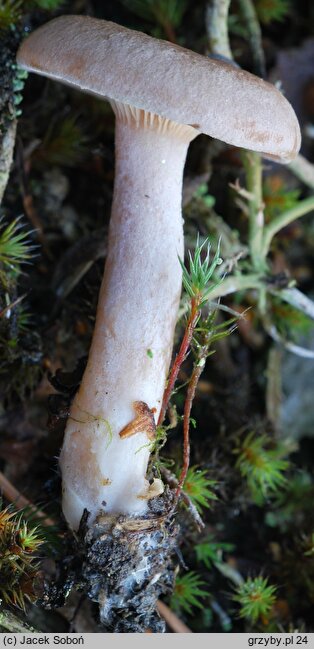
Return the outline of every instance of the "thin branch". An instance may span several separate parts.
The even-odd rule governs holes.
[[[270,323],[269,324],[264,322],[264,326],[267,332],[271,337],[274,341],[280,344],[287,350],[303,358],[314,359],[314,350],[309,350],[283,338],[282,336],[274,325]]]
[[[204,368],[208,351],[208,346],[204,346],[193,370],[191,378],[188,387],[184,406],[183,425],[183,466],[179,477],[177,490],[176,491],[176,498],[178,498],[180,494],[186,478],[190,461],[190,438],[189,434],[190,428],[190,416],[197,385]]]
[[[232,0],[211,0],[206,7],[205,21],[210,54],[221,56],[231,60],[232,62],[232,53],[230,48],[228,30],[228,17],[230,2]]]
[[[266,375],[267,382],[266,385],[266,408],[267,416],[276,432],[279,428],[278,423],[280,419],[280,410],[282,402],[282,348],[277,345],[273,345],[270,350],[268,355]]]
[[[277,297],[283,301],[286,302],[298,310],[302,312],[314,321],[314,302],[310,299],[304,294],[296,288],[290,288],[277,290],[270,287],[269,292]]]
[[[265,270],[266,267],[265,260],[262,253],[263,243],[264,219],[264,208],[262,188],[262,163],[261,156],[257,153],[248,151],[244,151],[242,155],[242,160],[244,165],[246,176],[246,189],[249,213],[249,247],[252,266],[257,271]]]
[[[295,176],[311,189],[314,190],[314,165],[308,161],[305,157],[300,154],[293,160],[289,163],[288,170],[292,172]]]
[[[176,615],[163,601],[157,600],[157,609],[159,613],[163,618],[171,630],[176,633],[193,633]]]
[[[263,284],[263,278],[260,274],[256,274],[244,275],[233,275],[226,278],[221,281],[218,285],[214,287],[209,296],[211,301],[213,301],[217,299],[236,292],[241,291],[252,289],[260,289]]]
[[[273,237],[283,228],[302,216],[303,216],[314,210],[314,195],[297,203],[297,205],[289,210],[279,215],[270,222],[264,229],[263,244],[263,254],[265,258],[268,253]]]
[[[179,373],[180,368],[185,359],[189,349],[197,321],[199,317],[199,305],[196,299],[191,299],[191,309],[189,318],[186,327],[183,339],[178,353],[171,368],[166,388],[164,392],[162,404],[158,420],[157,426],[159,426],[163,423],[168,405]]]
[[[2,472],[0,472],[0,490],[4,496],[9,502],[14,503],[15,506],[19,508],[26,508],[32,511],[32,512],[37,518],[42,520],[43,524],[50,526],[54,526],[55,522],[43,512],[40,510],[30,501],[18,491],[10,481],[6,478]]]

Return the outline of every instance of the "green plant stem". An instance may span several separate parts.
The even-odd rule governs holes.
[[[211,292],[210,296],[212,301],[216,300],[225,296],[239,291],[267,289],[268,292],[302,312],[310,318],[314,320],[314,302],[296,288],[277,289],[270,285],[268,287],[264,276],[259,274],[244,275],[240,275],[230,276],[220,282]]]
[[[246,188],[249,195],[248,201],[249,217],[249,247],[252,265],[253,269],[259,272],[266,270],[266,263],[262,253],[263,239],[264,222],[262,184],[262,162],[261,157],[258,153],[245,151],[242,155],[246,176]]]
[[[248,38],[253,60],[255,74],[263,78],[266,76],[266,70],[264,53],[262,45],[262,35],[260,26],[252,0],[238,0],[238,2],[243,19],[245,21],[248,32]]]
[[[297,203],[297,205],[289,210],[279,215],[270,222],[264,229],[262,245],[262,254],[265,259],[267,256],[273,237],[283,228],[302,216],[314,210],[314,195]]]
[[[310,299],[304,294],[296,288],[279,289],[270,288],[269,292],[277,297],[283,301],[291,305],[296,309],[301,311],[310,318],[314,321],[314,302]]]
[[[210,300],[212,301],[233,293],[238,291],[242,291],[251,289],[255,289],[260,290],[263,283],[263,278],[260,274],[256,274],[244,275],[240,274],[238,275],[230,276],[224,279],[215,287],[213,289],[210,294]]]
[[[314,165],[310,162],[303,156],[300,153],[294,160],[289,163],[288,170],[290,171],[299,179],[312,190],[314,189]]]
[[[222,56],[232,60],[232,53],[230,48],[228,32],[228,14],[231,0],[212,0],[207,3],[205,16],[206,28],[208,38],[209,50],[211,54]]]

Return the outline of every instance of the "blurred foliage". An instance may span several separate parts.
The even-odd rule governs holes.
[[[222,542],[217,542],[212,535],[206,538],[202,543],[196,545],[195,549],[197,561],[204,563],[206,568],[210,569],[216,564],[221,562],[222,560],[223,553],[229,553],[233,551],[235,547],[234,544],[221,541]]]
[[[36,598],[34,591],[34,582],[39,570],[39,554],[43,541],[36,528],[30,528],[19,512],[15,512],[10,508],[0,509],[0,600],[2,599],[5,604],[13,604],[23,609],[27,600],[31,601]]]
[[[12,26],[20,20],[22,13],[22,0],[1,0],[0,5],[0,29],[7,29]]]
[[[151,23],[155,23],[159,27],[160,27],[164,35],[171,41],[175,41],[175,29],[180,26],[182,19],[187,7],[187,0],[119,0],[122,4],[139,17]],[[154,34],[158,36],[159,35],[155,30]]]
[[[287,211],[296,206],[300,197],[300,190],[287,190],[286,185],[281,176],[277,175],[273,175],[265,179],[263,186],[263,200],[265,205],[265,209],[264,211],[266,220],[270,220],[283,212]]]
[[[121,3],[142,19],[158,23],[162,26],[166,24],[170,24],[174,27],[178,27],[182,20],[185,11],[187,7],[187,0],[120,0]]]
[[[283,338],[298,342],[301,337],[306,337],[313,329],[313,321],[305,314],[287,304],[282,302],[279,298],[273,297],[269,300],[269,310],[271,315],[272,321]]]
[[[21,19],[23,14],[36,8],[48,11],[55,11],[60,8],[65,4],[65,0],[0,0],[0,29],[6,29],[14,27]]]
[[[236,466],[239,470],[242,476],[246,479],[248,487],[255,502],[260,505],[264,503],[266,499],[277,493],[278,490],[286,485],[287,481],[285,473],[289,467],[289,461],[282,459],[288,453],[287,448],[273,441],[270,437],[265,434],[257,436],[255,432],[251,432],[246,437],[239,447],[235,452],[238,456]]]
[[[260,618],[266,618],[270,613],[276,599],[275,597],[276,589],[273,585],[268,585],[268,579],[261,576],[253,578],[249,578],[241,585],[237,589],[236,593],[233,598],[240,606],[239,616],[248,619],[251,623],[255,623]]]
[[[207,470],[201,470],[195,466],[189,468],[186,479],[184,483],[183,491],[187,494],[199,513],[202,513],[203,509],[207,509],[211,507],[213,501],[217,500],[217,497],[213,489],[217,486],[217,482],[208,478]]]
[[[66,166],[70,167],[74,167],[79,164],[87,153],[88,136],[84,134],[82,127],[79,125],[77,116],[70,116],[50,125],[41,144],[34,153],[33,158],[34,162],[40,164],[45,164],[49,166],[58,165],[62,167]]]
[[[175,581],[174,590],[171,599],[171,608],[177,612],[183,611],[191,615],[193,611],[193,608],[203,609],[204,605],[203,600],[210,594],[202,587],[207,585],[197,574],[191,571],[182,576],[177,576]]]
[[[279,529],[284,533],[288,530],[299,529],[307,529],[308,525],[312,526],[313,513],[314,487],[313,476],[304,469],[295,469],[294,473],[289,478],[284,490],[278,490],[273,499],[272,504],[272,508],[267,511],[265,515],[265,521],[271,527]]]
[[[3,219],[0,218],[0,270],[1,268],[1,264],[14,273],[18,273],[20,264],[28,262],[32,259],[34,247],[31,243],[29,237],[29,232],[21,230],[23,228],[23,224],[19,216],[7,225],[2,225]]]
[[[254,3],[259,20],[264,24],[269,24],[274,21],[283,21],[287,16],[291,10],[292,7],[291,0],[254,0]]]
[[[39,362],[41,358],[41,343],[39,333],[31,329],[31,317],[23,302],[26,296],[18,294],[18,286],[22,271],[21,266],[32,262],[36,259],[37,246],[32,243],[30,229],[23,229],[24,225],[22,220],[19,216],[6,225],[4,219],[0,220],[0,355],[2,361],[0,365],[0,385],[2,389],[2,394],[10,399],[17,396],[22,399],[35,388],[41,373]]]

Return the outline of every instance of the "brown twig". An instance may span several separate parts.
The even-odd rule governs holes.
[[[189,434],[190,428],[190,416],[197,385],[200,377],[204,368],[208,350],[209,343],[201,348],[201,352],[193,370],[189,383],[184,407],[183,426],[183,434],[184,438],[183,447],[183,466],[179,477],[177,490],[176,491],[176,498],[178,498],[187,475],[190,461],[190,438]]]
[[[43,512],[39,509],[29,500],[18,491],[14,486],[6,477],[1,471],[0,473],[0,490],[6,499],[17,507],[22,508],[27,508],[32,511],[32,513],[46,525],[49,526],[53,526],[57,523]]]
[[[176,633],[193,633],[177,616],[164,602],[158,600],[157,605],[157,609],[159,613],[165,621],[171,630]]]
[[[180,368],[186,357],[191,343],[195,327],[199,318],[200,313],[199,310],[199,300],[192,298],[191,303],[191,309],[181,346],[172,366],[166,388],[164,392],[162,404],[158,420],[157,426],[162,425],[175,383],[177,379]]]

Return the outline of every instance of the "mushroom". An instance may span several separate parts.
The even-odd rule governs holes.
[[[95,328],[87,365],[79,390],[72,405],[60,459],[63,482],[63,511],[70,526],[76,531],[85,508],[90,512],[89,525],[101,512],[134,516],[146,515],[148,500],[163,491],[159,480],[149,486],[146,475],[151,446],[169,368],[181,289],[181,269],[178,257],[183,257],[183,224],[181,210],[182,176],[189,143],[201,132],[233,145],[253,150],[281,162],[288,162],[296,156],[300,145],[300,133],[297,119],[291,106],[275,87],[252,75],[224,62],[208,58],[178,46],[105,21],[83,16],[64,16],[45,24],[24,41],[18,53],[18,63],[24,68],[109,101],[116,116],[116,159],[115,180],[107,259],[99,298]]]

